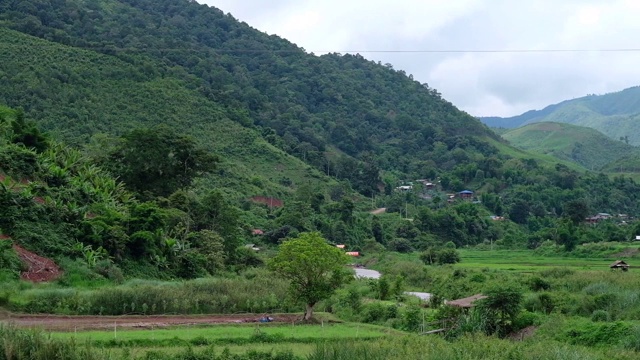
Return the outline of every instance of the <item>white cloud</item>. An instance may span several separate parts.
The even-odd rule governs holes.
[[[283,37],[310,51],[381,50],[496,50],[640,48],[637,36],[640,31],[640,1],[636,0],[534,0],[528,1],[494,0],[408,0],[393,2],[386,0],[309,0],[305,1],[283,0],[267,1],[253,0],[200,0],[223,10],[263,31]],[[475,115],[514,115],[533,108],[540,108],[555,102],[592,93],[607,93],[640,84],[640,52],[564,52],[560,53],[362,53],[369,59],[392,63],[396,69],[403,69],[419,81],[428,83],[461,109]]]

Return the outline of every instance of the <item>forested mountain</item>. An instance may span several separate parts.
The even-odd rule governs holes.
[[[489,155],[496,151],[477,138],[495,136],[472,117],[457,110],[434,90],[411,79],[403,72],[365,60],[360,56],[331,54],[319,57],[306,54],[302,49],[282,39],[259,32],[216,9],[183,0],[150,1],[146,0],[107,1],[84,3],[70,1],[44,1],[35,3],[5,2],[0,9],[4,26],[54,42],[105,54],[110,60],[128,63],[121,72],[108,71],[113,77],[166,88],[163,82],[180,81],[194,95],[187,103],[191,109],[179,113],[184,125],[191,125],[190,117],[207,103],[214,103],[221,116],[253,129],[282,149],[329,173],[349,180],[355,188],[368,196],[377,190],[377,180],[360,174],[375,174],[379,168],[409,173],[413,177],[444,167],[449,170],[469,162],[442,157],[438,152],[457,149],[465,153],[463,159],[475,154]],[[22,106],[48,130],[59,130],[68,139],[117,129],[102,120],[104,109],[71,99],[66,114],[52,118],[41,104],[25,105],[25,97],[12,90],[29,88],[25,80],[10,78],[12,92],[4,96],[10,106]],[[33,103],[51,102],[47,95],[51,92],[62,93],[56,87],[69,81],[65,75],[76,74],[85,81],[94,77],[78,74],[74,65],[58,58],[50,70],[47,65],[34,75],[40,78],[39,93],[29,94]],[[158,123],[157,117],[146,115],[142,117],[129,110],[129,125]],[[135,92],[149,96],[146,100],[132,100],[133,104],[149,104],[144,107],[153,110],[156,96],[137,86]],[[42,43],[28,48],[47,57],[49,46]],[[22,63],[14,61],[3,64],[6,73]],[[437,164],[421,163],[416,159],[436,159]],[[208,119],[198,116],[198,121],[210,123]],[[126,113],[127,104],[118,105]],[[76,106],[86,113],[74,111]]]
[[[264,34],[218,10],[186,0],[0,1],[0,102],[18,110],[17,115],[5,115],[6,148],[28,154],[26,164],[9,154],[0,160],[0,172],[15,180],[23,180],[45,195],[69,184],[72,194],[54,204],[64,207],[85,206],[70,219],[54,219],[46,232],[55,245],[45,251],[73,255],[62,250],[76,240],[83,246],[102,247],[111,258],[142,263],[163,270],[169,260],[185,255],[184,262],[171,269],[173,275],[185,277],[208,271],[202,254],[210,254],[217,263],[234,269],[256,260],[236,247],[244,243],[276,244],[300,231],[319,231],[328,239],[356,250],[372,246],[405,251],[453,242],[460,247],[508,237],[513,244],[536,243],[546,240],[576,243],[593,235],[573,228],[589,211],[640,214],[640,186],[630,179],[578,171],[541,155],[527,153],[511,146],[476,119],[452,106],[435,90],[387,64],[377,64],[358,55],[329,54],[317,57],[281,38]],[[50,161],[42,157],[38,128],[44,130],[56,145],[54,155],[69,150],[117,184],[118,179],[129,199],[113,214],[111,198],[101,199],[110,206],[93,205],[86,199],[93,185],[67,180],[71,166],[50,167]],[[15,216],[14,194],[5,188],[2,231],[25,244],[35,244],[42,239],[29,229],[37,222],[36,212]],[[363,211],[379,206],[415,219],[411,223],[396,216],[380,219]],[[397,186],[425,178],[436,184],[430,191],[407,185],[411,191],[400,192]],[[466,188],[476,192],[475,198],[464,201],[449,196]],[[490,221],[492,215],[504,215],[513,222]],[[267,205],[258,205],[248,200],[257,196]],[[80,226],[82,233],[67,232]],[[138,221],[140,227],[123,226]]]
[[[523,149],[551,155],[557,158],[575,162],[590,170],[600,170],[606,165],[626,157],[640,156],[640,149],[619,141],[612,140],[594,129],[561,123],[538,122],[504,132],[501,136],[512,144]]]
[[[521,115],[507,118],[493,117],[480,118],[481,121],[491,127],[515,128],[524,125],[536,122],[560,122],[593,128],[615,140],[619,140],[632,145],[640,145],[640,87],[633,87],[618,92],[601,95],[591,95],[551,105],[541,110],[532,110]]]

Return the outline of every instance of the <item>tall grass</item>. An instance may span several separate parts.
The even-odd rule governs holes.
[[[0,360],[93,360],[120,359],[124,360],[135,359],[144,359],[149,360],[153,359],[216,360],[291,360],[299,359],[290,352],[266,352],[248,351],[243,354],[231,354],[228,350],[218,351],[212,347],[200,351],[196,351],[189,347],[181,351],[169,354],[164,351],[150,351],[139,356],[133,355],[129,352],[125,352],[115,355],[87,344],[79,344],[72,340],[65,340],[53,339],[41,332],[20,330],[10,327],[0,326]]]
[[[23,331],[10,327],[0,326],[0,360],[17,360],[26,359],[43,360],[47,359],[68,360],[97,360],[110,358],[106,353],[93,349],[88,346],[83,346],[79,345],[73,341],[64,341],[52,339],[39,332],[31,331]]]
[[[518,359],[527,360],[582,360],[637,359],[637,353],[620,350],[597,350],[551,342],[514,342],[476,335],[464,337],[454,342],[448,342],[439,337],[410,337],[381,339],[375,342],[364,342],[358,341],[320,344],[308,358],[310,360],[345,360],[356,359],[379,360],[391,360],[395,359],[410,360],[475,360],[479,359],[506,360]]]
[[[30,289],[21,293],[15,301],[11,301],[10,306],[12,310],[33,313],[96,315],[153,314],[178,314],[235,313],[289,312],[298,309],[287,297],[287,282],[264,273],[260,273],[249,279],[245,277],[200,279],[180,282],[167,282],[135,280],[119,286],[113,286],[96,289]]]

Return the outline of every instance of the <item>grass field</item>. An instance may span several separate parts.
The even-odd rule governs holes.
[[[178,353],[190,347],[197,351],[211,351],[220,352],[227,348],[230,353],[244,353],[248,351],[271,352],[291,352],[297,356],[306,356],[320,343],[349,340],[371,341],[385,336],[403,334],[399,331],[384,327],[366,324],[348,323],[333,324],[302,325],[250,324],[224,325],[160,328],[140,330],[68,332],[53,332],[49,335],[55,339],[72,339],[79,343],[89,343],[92,347],[109,348],[116,354],[126,352],[138,356],[153,351],[161,351],[165,353]]]
[[[484,251],[460,249],[461,262],[455,265],[456,267],[467,268],[487,268],[491,269],[524,272],[543,270],[548,268],[561,267],[570,267],[576,270],[609,270],[608,266],[615,258],[581,258],[557,256],[548,256],[536,255],[533,251],[527,250],[494,250]]]
[[[263,336],[267,339],[281,339],[281,341],[302,341],[329,338],[369,338],[383,336],[398,332],[392,329],[368,324],[352,324],[348,323],[316,325],[273,325],[268,324],[259,324],[220,325],[162,328],[139,330],[68,332],[55,332],[51,333],[53,337],[62,338],[74,338],[78,340],[89,340],[95,343],[107,342],[114,340],[122,342],[140,340],[154,340],[158,341],[171,340],[179,340],[187,342],[196,339],[204,338],[212,342],[218,341],[232,343],[236,340],[250,340]]]

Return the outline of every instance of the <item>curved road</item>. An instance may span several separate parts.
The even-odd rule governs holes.
[[[371,279],[379,279],[382,274],[375,270],[363,268],[354,268],[356,274],[356,278]],[[416,296],[422,300],[427,301],[430,299],[431,295],[430,293],[420,292],[404,292],[408,295]]]

